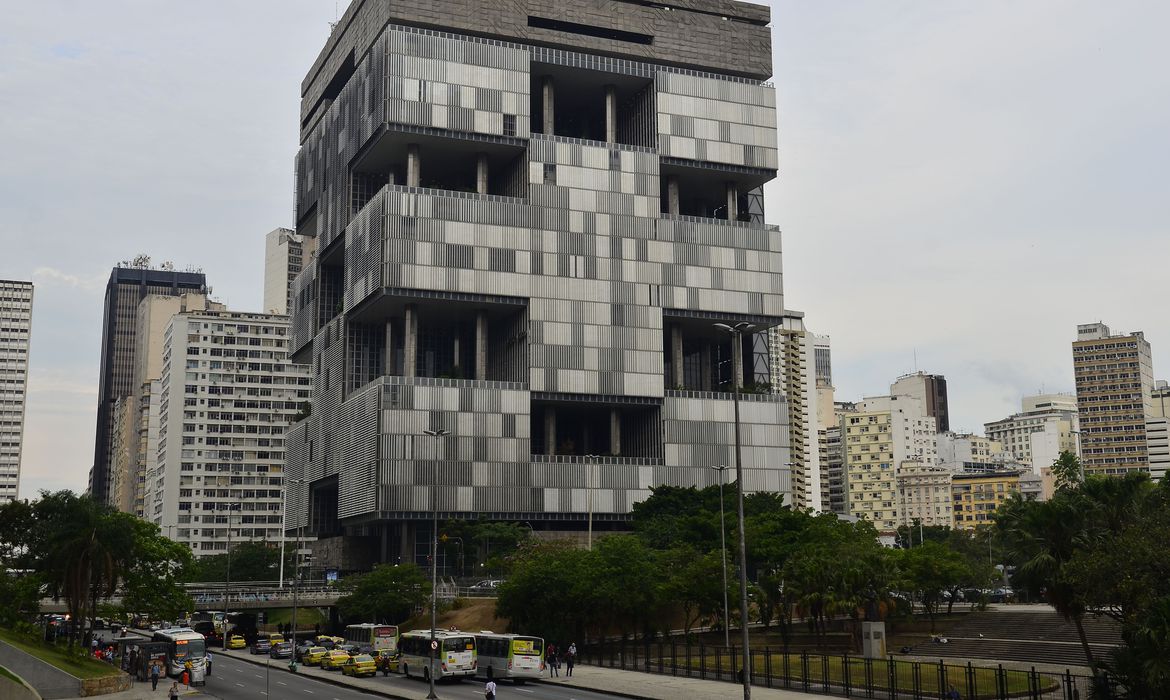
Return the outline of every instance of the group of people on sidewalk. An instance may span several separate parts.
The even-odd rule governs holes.
[[[566,650],[562,651],[554,644],[548,644],[546,648],[546,665],[549,669],[550,677],[559,677],[561,665],[565,666],[565,677],[572,677],[573,667],[574,669],[577,653],[577,648],[575,642],[572,642]]]

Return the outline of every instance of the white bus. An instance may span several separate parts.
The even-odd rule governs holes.
[[[203,635],[194,631],[190,628],[171,628],[154,632],[153,641],[167,643],[167,675],[178,676],[183,672],[185,662],[191,661],[194,670],[199,670],[206,672],[206,657],[207,653],[205,639]]]
[[[478,660],[478,673],[489,679],[510,679],[520,686],[528,679],[539,679],[544,669],[544,640],[538,637],[510,634],[498,634],[486,631],[475,634]]]
[[[344,635],[346,642],[357,645],[364,651],[376,655],[382,651],[387,651],[392,654],[397,652],[398,644],[398,630],[397,626],[369,623],[347,625]]]
[[[397,648],[400,654],[400,668],[407,677],[418,675],[428,680],[433,676],[436,681],[445,678],[475,677],[477,662],[476,641],[474,635],[456,630],[435,630],[434,637],[437,648],[435,652],[435,666],[431,667],[431,630],[414,630],[402,634]]]

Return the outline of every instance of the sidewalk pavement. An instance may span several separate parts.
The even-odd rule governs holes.
[[[677,700],[682,697],[691,700],[724,700],[739,693],[739,686],[732,683],[661,675],[590,666],[576,665],[573,677],[542,678],[541,683],[572,687],[624,697],[653,700]],[[386,697],[407,700],[426,700],[427,688],[421,685],[417,690],[396,685],[389,685],[381,675],[371,678],[354,678],[312,667],[299,666],[298,675]],[[811,694],[752,686],[752,697],[761,700],[807,700]],[[263,666],[267,659],[236,650],[214,652],[215,656],[228,655],[235,659]],[[289,674],[286,660],[270,665],[271,670]],[[138,696],[127,695],[124,700],[139,700]],[[106,696],[112,699],[123,700],[120,696]]]

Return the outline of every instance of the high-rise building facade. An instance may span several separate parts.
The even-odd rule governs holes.
[[[857,404],[857,412],[843,414],[841,419],[845,475],[845,497],[849,514],[868,520],[883,534],[892,534],[901,522],[897,480],[898,468],[904,463],[934,464],[936,460],[934,436],[935,418],[925,415],[921,400],[905,395],[868,397]]]
[[[169,538],[190,545],[196,557],[226,552],[229,541],[280,541],[284,490],[285,432],[310,394],[308,367],[288,361],[288,317],[226,311],[194,311],[173,314],[164,332],[161,376],[158,382],[158,457],[146,477],[145,518],[161,527]]]
[[[816,373],[815,336],[806,330],[801,313],[789,311],[780,325],[772,327],[769,332],[771,383],[772,392],[783,394],[787,398],[790,439],[790,463],[793,505],[803,509],[822,510],[822,483],[818,419],[820,414],[818,403],[821,395],[818,389],[819,378]]]
[[[1003,465],[1004,459],[1002,443],[985,437],[968,433],[959,433],[947,432],[934,435],[936,458],[935,463],[955,471],[994,471]]]
[[[890,387],[890,395],[895,396],[910,396],[920,401],[926,414],[935,420],[935,432],[942,433],[950,431],[949,420],[949,407],[946,380],[944,376],[928,374],[920,371],[899,377]]]
[[[718,481],[712,465],[735,463],[732,386],[739,385],[746,491],[789,491],[786,397],[762,389],[770,380],[767,331],[783,317],[780,231],[764,223],[762,186],[777,174],[776,128],[767,6],[720,0],[699,0],[675,7],[611,0],[525,6],[499,2],[356,2],[351,3],[302,85],[302,147],[297,159],[297,232],[317,238],[317,254],[293,284],[292,349],[295,360],[313,365],[313,414],[288,432],[288,473],[307,485],[290,490],[289,529],[306,524],[314,535],[367,536],[383,561],[425,559],[431,515],[522,520],[542,529],[583,532],[627,521],[632,506],[659,484],[708,486]],[[751,324],[733,338],[713,324]]]
[[[0,505],[18,498],[20,476],[30,351],[33,297],[34,288],[32,282],[0,280]]]
[[[90,471],[88,491],[94,499],[104,503],[113,503],[112,453],[115,423],[115,404],[134,390],[134,349],[137,330],[138,306],[142,299],[151,294],[175,296],[188,291],[206,291],[206,281],[203,273],[150,268],[145,265],[138,267],[117,267],[113,269],[105,291],[102,344],[99,371],[98,402],[93,466]]]
[[[954,472],[946,467],[914,461],[900,463],[896,476],[899,526],[912,526],[918,524],[929,526],[951,527],[954,523],[951,483]]]
[[[1044,468],[1050,467],[1064,450],[1078,455],[1079,420],[1075,396],[1062,394],[1047,394],[1023,397],[1022,411],[1006,418],[984,424],[987,438],[1000,442],[1005,452],[1013,459],[1031,468],[1033,473],[1040,474]]]
[[[267,234],[265,238],[265,254],[263,300],[263,311],[268,314],[288,315],[292,297],[292,283],[309,261],[315,251],[316,238],[299,235],[291,229],[277,228]]]
[[[1079,324],[1077,340],[1072,343],[1073,362],[1081,436],[1082,463],[1087,474],[1119,475],[1132,471],[1149,471],[1149,459],[1145,420],[1153,413],[1152,389],[1154,384],[1151,347],[1141,331],[1123,335],[1112,335],[1104,323]]]

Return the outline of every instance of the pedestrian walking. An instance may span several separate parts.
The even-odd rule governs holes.
[[[959,692],[952,683],[949,687],[948,691],[946,695],[946,700],[962,700],[961,696]]]
[[[565,677],[572,677],[575,663],[575,657],[577,653],[575,642],[571,643],[565,656]]]
[[[150,677],[152,685],[152,691],[157,690],[157,688],[160,672],[159,665],[156,663],[151,665]]]
[[[558,677],[559,675],[557,652],[556,646],[552,644],[548,644],[546,651],[546,663],[549,669],[550,677]]]
[[[496,700],[496,692],[497,688],[496,684],[493,680],[489,679],[486,683],[484,688],[485,700]]]
[[[168,696],[169,700],[178,700],[179,695],[179,691],[178,682],[174,682],[169,690]]]

